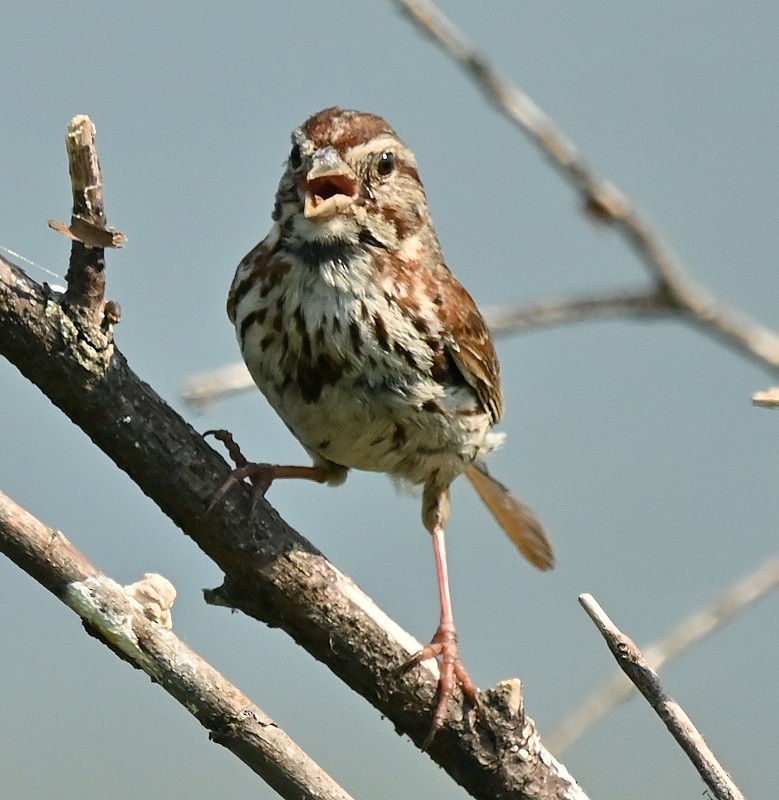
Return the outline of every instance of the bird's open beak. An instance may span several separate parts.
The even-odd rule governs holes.
[[[359,185],[356,177],[331,145],[316,151],[312,158],[312,165],[305,179],[304,216],[309,219],[327,220],[343,212],[350,207],[358,196]]]

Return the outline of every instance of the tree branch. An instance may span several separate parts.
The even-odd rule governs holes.
[[[211,739],[230,750],[286,800],[350,800],[350,796],[339,786],[263,711],[163,625],[149,619],[141,605],[131,599],[131,594],[96,568],[58,531],[50,529],[0,491],[0,550],[81,617],[88,632],[133,666],[147,673],[209,730]]]
[[[492,332],[499,336],[519,333],[540,328],[576,323],[594,319],[629,318],[633,317],[641,319],[666,317],[678,311],[662,288],[650,290],[624,291],[581,296],[573,298],[555,298],[536,302],[524,308],[498,307],[485,309],[484,315]]]
[[[684,268],[642,210],[631,204],[626,196],[611,183],[598,176],[589,166],[580,152],[553,121],[518,87],[501,74],[465,40],[449,19],[430,0],[393,0],[425,34],[431,38],[470,75],[498,109],[522,129],[583,197],[585,209],[600,222],[613,224],[638,254],[649,271],[653,283],[646,289],[543,301],[524,307],[502,307],[485,310],[485,318],[494,334],[501,335],[595,319],[679,317],[775,373],[779,373],[779,334],[720,301],[688,277]],[[196,409],[201,409],[224,397],[254,387],[248,371],[238,363],[190,376],[182,386],[182,398]],[[755,405],[768,405],[763,397],[757,397]]]
[[[0,257],[0,353],[7,357],[89,436],[225,573],[224,585],[208,594],[208,600],[233,607],[270,625],[281,628],[392,721],[397,730],[421,745],[429,728],[436,678],[423,664],[404,673],[400,668],[419,644],[384,615],[350,580],[332,566],[314,546],[289,527],[263,498],[251,516],[252,496],[247,488],[236,489],[210,512],[206,511],[215,492],[231,470],[203,438],[132,372],[112,342],[100,350],[80,333],[58,297],[46,291],[11,264]],[[532,719],[514,712],[503,688],[484,693],[480,711],[452,709],[451,720],[436,736],[427,752],[476,798],[585,798],[584,793],[542,747]]]
[[[88,116],[80,115],[71,119],[66,138],[66,142],[73,197],[71,223],[67,226],[50,219],[49,226],[73,240],[69,267],[66,277],[67,288],[64,300],[79,328],[100,330],[104,316],[105,268],[104,247],[120,247],[126,240],[122,233],[107,231],[104,207],[102,176],[95,141],[95,128]]]
[[[612,225],[634,249],[667,299],[669,308],[674,307],[687,320],[774,372],[779,372],[779,334],[723,303],[689,278],[684,267],[642,210],[636,206],[613,184],[600,177],[589,165],[579,150],[552,119],[545,114],[522,90],[503,75],[462,36],[450,20],[429,0],[393,0],[422,32],[431,38],[470,75],[496,108],[525,133],[582,197],[585,209],[597,220]]]
[[[654,709],[695,767],[717,800],[744,800],[743,796],[728,774],[720,765],[696,728],[681,707],[665,691],[656,672],[651,668],[635,643],[618,629],[591,595],[584,594],[579,597],[579,601],[600,632],[620,667]]]
[[[695,644],[720,629],[739,616],[772,591],[779,588],[779,558],[773,558],[745,576],[725,591],[683,620],[660,640],[644,648],[644,656],[648,664],[657,671],[689,649]],[[632,696],[636,688],[622,673],[617,673],[613,678],[586,698],[579,708],[569,715],[547,739],[553,752],[561,752],[567,748],[598,720],[618,705]]]

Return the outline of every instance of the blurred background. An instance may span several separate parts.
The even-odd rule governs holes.
[[[130,237],[125,250],[108,253],[108,293],[124,310],[116,341],[134,370],[198,428],[228,427],[251,459],[295,463],[304,453],[256,391],[225,401],[198,416],[179,400],[183,379],[240,357],[223,306],[235,264],[266,232],[291,129],[322,107],[337,104],[382,114],[415,151],[448,263],[483,307],[643,284],[647,272],[621,240],[582,215],[577,198],[526,139],[491,108],[466,77],[387,2],[171,3],[33,2],[5,7],[0,127],[1,244],[61,276],[66,272],[69,242],[46,228],[46,218],[68,219],[71,199],[63,136],[71,116],[85,112],[96,122],[109,222]],[[517,675],[524,681],[527,711],[546,734],[616,669],[609,652],[575,599],[588,590],[638,643],[650,642],[776,551],[779,416],[751,406],[750,394],[777,381],[758,366],[681,322],[612,321],[528,333],[498,341],[507,398],[507,445],[492,458],[493,472],[538,510],[554,539],[560,566],[550,574],[536,573],[517,555],[465,484],[456,485],[449,537],[453,593],[464,661],[480,687]],[[553,116],[599,170],[648,211],[699,282],[769,326],[779,327],[776,211],[779,206],[779,6],[775,3],[478,3],[450,0],[440,4],[467,36]],[[220,573],[101,452],[9,364],[0,362],[1,489],[64,534],[121,584],[154,570],[170,578],[180,593],[173,614],[176,632],[271,715],[356,798],[465,797],[465,793],[366,704],[280,632],[203,603],[201,589],[220,584]],[[4,558],[0,562],[0,775],[8,798],[271,797],[275,796],[161,690],[82,632],[77,617]],[[418,639],[428,640],[438,622],[432,548],[420,522],[418,499],[397,494],[383,476],[355,474],[337,491],[295,482],[273,486],[269,498],[282,514]],[[663,671],[663,678],[748,797],[770,797],[774,791],[779,727],[777,597],[772,596]],[[560,757],[594,799],[698,798],[705,786],[646,703],[635,698],[600,722]],[[37,281],[63,282],[28,264]]]

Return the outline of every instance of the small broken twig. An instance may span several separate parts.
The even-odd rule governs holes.
[[[98,226],[82,217],[73,216],[70,225],[51,219],[46,222],[50,228],[74,241],[80,242],[91,248],[120,248],[127,242],[127,238],[123,233]]]
[[[717,800],[745,800],[727,772],[723,769],[702,737],[682,708],[664,689],[656,672],[651,668],[640,650],[632,640],[620,631],[590,594],[579,595],[580,603],[595,624],[621,668],[654,709],[695,767]]]
[[[772,387],[771,389],[755,393],[752,398],[753,405],[760,407],[771,408],[779,408],[779,387]]]
[[[769,593],[779,587],[779,558],[772,558],[750,573],[686,618],[661,639],[643,649],[644,656],[648,664],[657,671],[706,637],[717,631],[750,608]],[[586,698],[582,704],[562,722],[558,729],[546,737],[547,743],[552,752],[561,753],[575,741],[598,720],[618,705],[632,696],[637,688],[621,673],[617,673],[614,677]]]
[[[101,170],[95,142],[95,128],[88,116],[78,115],[72,119],[69,125],[66,140],[73,199],[71,225],[49,220],[49,225],[73,240],[68,271],[66,275],[67,288],[64,299],[65,305],[83,326],[97,330],[104,323],[105,267],[104,248],[120,246],[127,240],[123,234],[106,229]]]

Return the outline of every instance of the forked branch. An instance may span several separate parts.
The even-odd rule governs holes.
[[[580,151],[553,120],[538,107],[529,96],[502,74],[464,38],[449,19],[430,0],[393,0],[425,34],[431,38],[470,75],[496,108],[525,133],[581,196],[584,208],[598,222],[612,225],[638,254],[652,279],[646,288],[540,301],[525,307],[506,307],[487,309],[484,317],[495,335],[507,335],[548,327],[599,319],[624,318],[676,318],[692,324],[775,373],[779,373],[779,334],[719,300],[691,279],[678,258],[644,212],[613,184],[599,176],[590,166]],[[240,363],[190,376],[182,387],[182,398],[194,407],[201,409],[226,396],[249,389],[254,385],[247,371]]]
[[[554,121],[539,108],[527,94],[494,67],[487,58],[472,46],[431,0],[394,0],[424,34],[431,38],[468,73],[497,109],[526,134],[580,195],[585,209],[597,220],[612,225],[636,252],[648,270],[658,292],[668,309],[773,371],[779,373],[779,335],[741,312],[729,307],[691,279],[678,258],[645,213],[612,183],[604,179],[590,166],[581,152]],[[617,295],[612,300],[617,314],[624,300]]]

